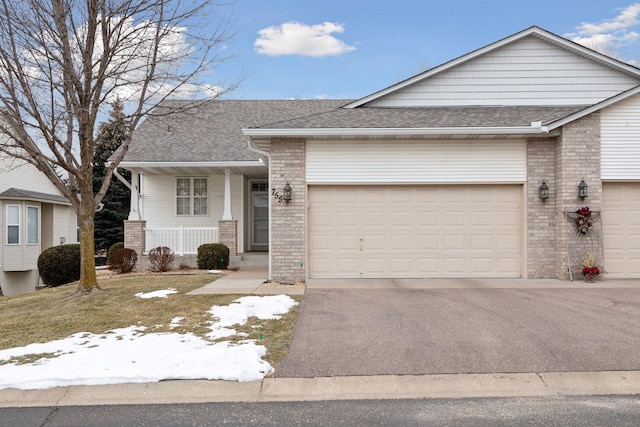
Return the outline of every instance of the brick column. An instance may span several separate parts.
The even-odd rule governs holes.
[[[536,139],[527,141],[527,192],[526,196],[527,210],[527,277],[532,279],[547,278],[556,278],[557,271],[556,264],[556,213],[557,182],[555,176],[555,147],[556,143],[555,139]],[[550,197],[545,202],[539,199],[539,187],[543,181],[550,187]]]
[[[146,220],[124,220],[124,243],[126,248],[135,250],[138,256],[141,256],[144,252],[146,242],[145,241],[145,234]]]
[[[220,220],[218,223],[218,239],[219,243],[226,245],[229,249],[230,256],[237,256],[237,220]]]
[[[287,283],[293,283],[306,280],[306,219],[307,191],[305,177],[305,149],[306,145],[304,140],[273,140],[271,146],[271,159],[270,163],[271,171],[270,191],[272,192],[270,221],[271,225],[270,247],[271,267],[271,280]],[[283,188],[288,182],[292,189],[292,200],[288,203],[279,199],[277,195],[281,196]]]
[[[556,216],[556,247],[558,261],[556,267],[558,278],[565,279],[569,278],[567,271],[567,249],[568,233],[573,225],[566,220],[564,212],[572,212],[583,206],[587,206],[593,211],[601,211],[602,203],[602,189],[600,164],[601,152],[600,129],[600,112],[595,112],[581,119],[563,126],[561,135],[556,146],[556,177],[557,181]],[[588,198],[583,201],[577,195],[578,185],[583,178],[588,185]],[[587,249],[599,252],[600,248],[587,248]]]

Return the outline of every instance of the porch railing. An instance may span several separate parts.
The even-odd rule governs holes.
[[[145,228],[145,253],[147,253],[152,249],[159,246],[165,246],[170,248],[176,255],[197,254],[197,250],[200,245],[207,243],[218,243],[218,227],[162,227],[160,228]]]

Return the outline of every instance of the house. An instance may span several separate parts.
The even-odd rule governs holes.
[[[532,27],[362,98],[313,113],[309,104],[289,118],[237,121],[227,115],[209,118],[232,134],[239,123],[251,149],[240,137],[222,147],[192,118],[178,127],[166,126],[163,140],[141,127],[135,145],[147,139],[145,154],[137,150],[136,168],[127,156],[123,166],[144,177],[144,215],[137,217],[158,226],[195,224],[199,179],[207,179],[207,189],[230,188],[207,192],[206,215],[221,219],[218,238],[221,242],[228,209],[244,224],[237,229],[238,252],[269,248],[269,278],[285,282],[318,278],[574,278],[582,272],[585,256],[592,257],[608,278],[640,278],[640,69],[591,50],[538,27]],[[245,150],[247,161],[262,168],[261,177],[232,166],[226,150]],[[164,150],[183,151],[182,156],[164,156]],[[260,234],[253,221],[270,226]],[[201,169],[207,161],[213,166],[210,172]],[[128,234],[141,235],[143,226]],[[577,213],[588,206],[588,216]],[[181,216],[181,208],[192,215]],[[195,154],[185,153],[198,146]]]
[[[52,246],[67,243],[77,243],[77,225],[76,214],[69,202],[47,177],[30,164],[3,154],[0,158],[0,213],[2,220],[0,254],[0,285],[1,293],[6,296],[33,291],[40,282],[37,267],[37,259],[42,251]]]
[[[161,104],[161,109],[174,109],[171,115],[160,114],[146,119],[135,132],[134,138],[124,159],[119,166],[131,170],[131,212],[125,224],[125,245],[143,254],[158,246],[169,246],[185,262],[192,262],[199,246],[204,243],[217,242],[225,243],[230,249],[233,264],[239,262],[243,254],[267,251],[269,246],[268,229],[269,194],[268,189],[268,165],[263,156],[249,149],[248,140],[241,132],[244,127],[276,122],[302,116],[309,116],[339,107],[346,101],[330,101],[287,100],[281,101],[226,100],[207,102],[196,107],[185,108],[188,102],[170,101]]]

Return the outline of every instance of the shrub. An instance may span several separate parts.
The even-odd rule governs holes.
[[[80,244],[66,244],[64,245],[56,246],[49,248],[42,252],[38,258],[37,263],[38,270],[44,284],[48,286],[54,287],[79,280],[80,276],[81,261],[80,248]]]
[[[226,245],[218,243],[213,243],[209,244],[204,244],[198,247],[197,260],[197,268],[206,270],[213,269],[227,269],[229,262],[229,250]]]
[[[127,248],[122,248],[114,250],[111,255],[107,264],[109,269],[121,274],[130,272],[134,270],[137,260],[137,255],[135,251],[131,249]]]
[[[149,251],[148,257],[150,265],[149,270],[155,272],[164,272],[169,271],[172,269],[175,258],[173,251],[168,247],[162,246],[160,247],[156,247]]]
[[[124,248],[124,242],[119,242],[112,244],[109,248],[107,252],[107,263],[111,256],[114,251],[118,249]]]

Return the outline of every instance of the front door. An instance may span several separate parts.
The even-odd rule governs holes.
[[[269,211],[269,203],[270,201],[268,191],[261,191],[262,189],[257,189],[253,188],[251,195],[251,200],[252,218],[251,225],[252,231],[251,235],[252,241],[252,250],[265,250],[268,248],[269,238],[269,219],[268,215]]]

